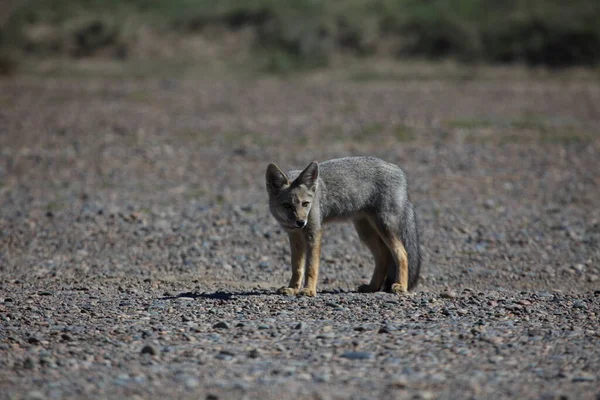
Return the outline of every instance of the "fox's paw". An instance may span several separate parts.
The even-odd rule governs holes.
[[[377,291],[378,290],[373,289],[369,284],[363,284],[359,286],[357,290],[361,293],[373,293]]]
[[[316,290],[314,289],[308,288],[304,288],[298,292],[298,295],[301,296],[315,297],[316,295]]]
[[[288,296],[293,296],[297,294],[299,290],[294,288],[288,287],[283,287],[279,289],[278,288],[277,293],[280,294]]]
[[[401,284],[397,283],[395,283],[391,285],[390,290],[391,293],[400,294],[407,294],[408,292],[407,288],[404,288]]]

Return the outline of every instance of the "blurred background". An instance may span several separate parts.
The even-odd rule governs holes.
[[[547,67],[596,66],[600,59],[600,2],[593,0],[510,0],[499,2],[491,0],[359,0],[337,1],[313,0],[221,0],[176,0],[168,1],[132,0],[3,0],[0,5],[0,71],[6,73],[22,70],[48,73],[99,70],[106,74],[121,74],[134,64],[137,76],[158,71],[180,74],[192,70],[203,72],[216,71],[287,72],[347,64],[347,57],[362,60],[409,60],[414,59],[453,60],[469,64],[517,64]],[[94,66],[89,60],[99,61]]]

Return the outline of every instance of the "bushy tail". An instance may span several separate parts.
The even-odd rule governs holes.
[[[408,260],[408,289],[411,290],[415,288],[419,281],[421,261],[419,238],[419,234],[416,215],[412,204],[408,199],[407,201],[403,223],[400,229],[401,238],[407,252]]]

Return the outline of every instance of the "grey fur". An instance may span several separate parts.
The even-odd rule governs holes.
[[[374,276],[372,283],[388,290],[394,282],[398,282],[397,267],[387,247],[383,246],[388,233],[399,237],[406,250],[408,261],[408,290],[413,289],[418,282],[421,262],[417,224],[414,208],[409,198],[407,181],[404,173],[398,166],[373,157],[347,157],[323,162],[319,164],[313,162],[303,171],[297,170],[291,171],[286,175],[274,164],[269,165],[266,176],[270,208],[273,215],[290,236],[298,234],[299,230],[309,239],[321,230],[322,224],[334,221],[352,220],[362,241],[369,247],[375,257],[379,249],[384,254],[380,257],[388,262],[385,283],[381,283],[381,279]],[[296,227],[296,223],[307,217],[307,222],[303,228]],[[379,238],[371,239],[379,233]]]

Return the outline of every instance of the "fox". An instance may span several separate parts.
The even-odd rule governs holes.
[[[292,275],[289,285],[278,289],[278,294],[316,297],[323,224],[337,221],[352,221],[361,242],[365,244],[372,254],[375,264],[373,273],[369,283],[360,285],[357,290],[363,293],[370,293],[380,291],[402,294],[414,289],[419,281],[421,262],[419,234],[414,206],[409,198],[407,178],[403,170],[396,165],[374,157],[346,157],[321,162],[313,161],[303,170],[292,170],[286,174],[274,163],[269,164],[266,171],[266,186],[271,214],[288,235],[291,252]]]

